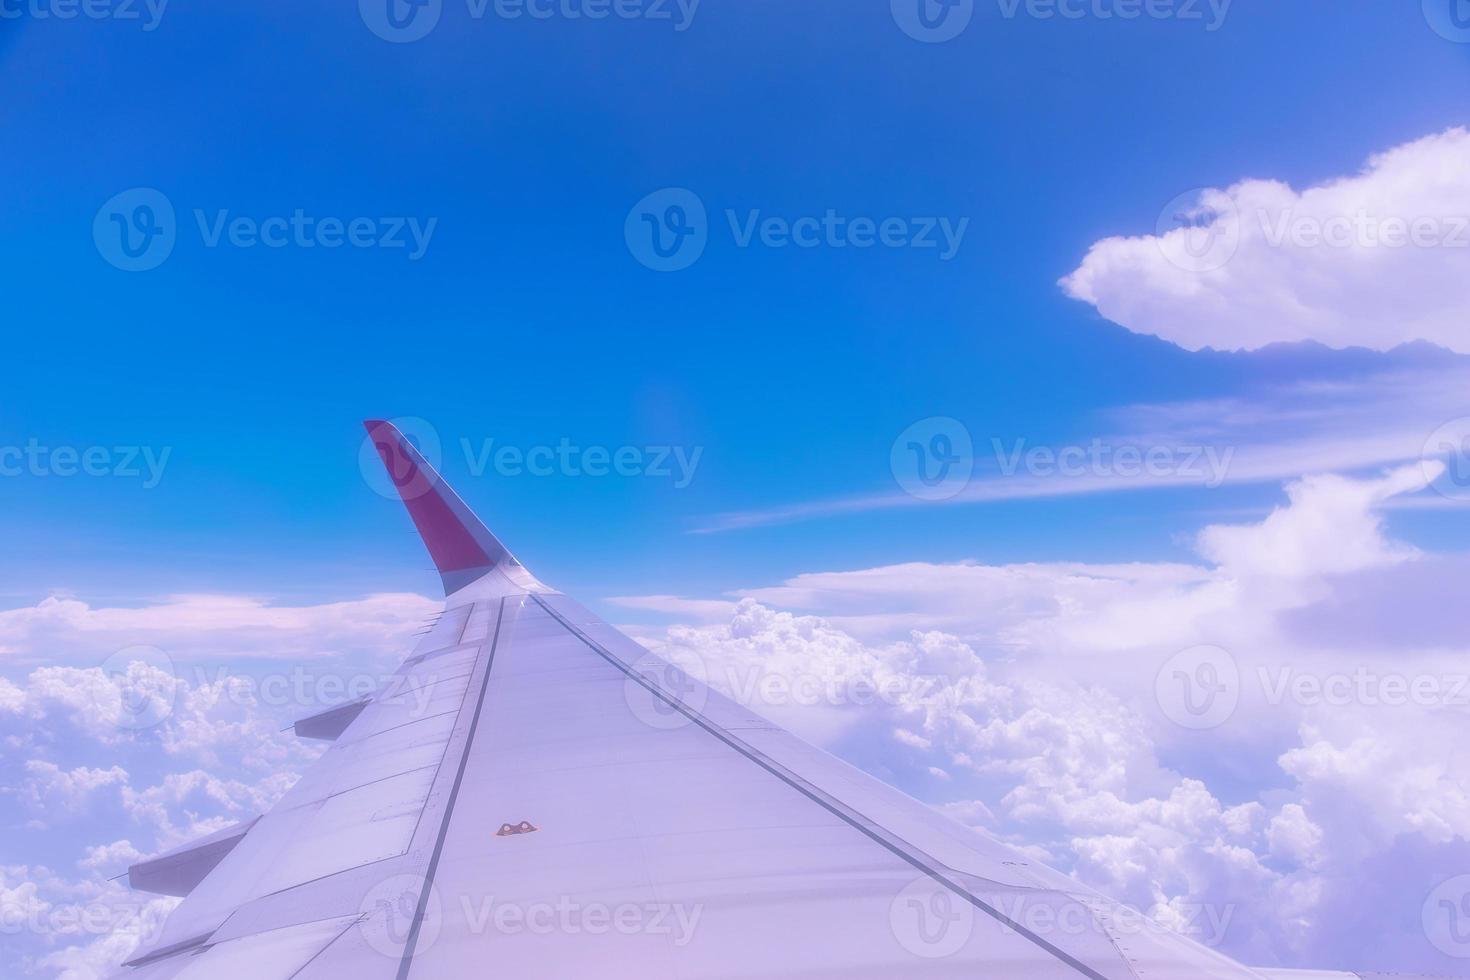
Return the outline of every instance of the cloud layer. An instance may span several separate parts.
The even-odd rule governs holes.
[[[178,596],[132,607],[97,607],[75,597],[55,596],[0,616],[0,800],[0,975],[102,980],[136,947],[140,937],[158,929],[176,900],[132,893],[114,878],[136,861],[268,810],[321,750],[281,730],[296,718],[369,689],[397,664],[414,630],[440,603],[418,595],[375,595],[354,601],[291,607],[243,596]]]
[[[90,659],[93,664],[122,648],[144,645],[166,647],[172,656],[196,659],[318,659],[361,648],[387,646],[401,651],[416,628],[440,608],[440,603],[418,595],[378,594],[351,601],[305,606],[287,606],[251,596],[207,595],[175,595],[137,607],[94,606],[78,598],[55,594],[32,606],[0,611],[0,653],[19,661],[25,653],[44,654],[47,659]]]
[[[1445,879],[1470,870],[1470,752],[1463,747],[1470,693],[1458,592],[1433,585],[1466,580],[1470,558],[1424,554],[1390,537],[1383,513],[1436,475],[1417,463],[1370,477],[1323,475],[1293,480],[1276,511],[1256,523],[1206,527],[1195,537],[1198,560],[1185,563],[911,564],[846,572],[813,572],[772,587],[698,600],[659,596],[620,600],[629,608],[685,617],[686,624],[642,633],[649,644],[697,670],[726,692],[886,780],[1251,964],[1453,972],[1457,961],[1419,927],[1428,896]],[[390,667],[404,648],[392,629],[355,627],[341,610],[372,611],[376,623],[404,624],[428,599],[405,597],[276,612],[270,604],[208,597],[109,611],[65,598],[0,615],[17,662],[62,660],[0,677],[0,820],[9,841],[0,860],[0,914],[13,923],[0,964],[7,974],[99,980],[171,906],[107,881],[136,859],[267,809],[316,754],[279,728],[326,700],[316,679]],[[94,665],[96,648],[142,636],[168,650],[194,652],[170,670],[139,662],[124,672]],[[211,611],[269,641],[256,660],[241,660]],[[316,671],[270,695],[287,651],[313,651]],[[138,704],[168,707],[154,725],[135,724]]]
[[[1328,628],[1351,600],[1358,622],[1397,623],[1403,593],[1418,589],[1424,573],[1462,578],[1470,560],[1421,553],[1387,536],[1382,510],[1435,475],[1415,465],[1370,478],[1317,475],[1290,483],[1285,503],[1259,523],[1207,527],[1197,536],[1198,564],[911,565],[799,576],[781,585],[683,607],[686,615],[708,621],[652,633],[647,642],[684,663],[693,663],[730,694],[880,775],[1252,964],[1453,972],[1458,960],[1429,940],[1419,923],[1429,893],[1444,879],[1470,870],[1470,752],[1460,749],[1470,708],[1467,644],[1453,606],[1426,609],[1412,630],[1382,630],[1344,647]],[[627,606],[678,613],[678,601],[660,597]],[[1205,712],[1214,683],[1223,709]],[[880,691],[876,698],[851,699],[852,691]]]

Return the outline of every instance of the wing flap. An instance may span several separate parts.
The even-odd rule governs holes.
[[[260,818],[256,817],[229,827],[166,853],[138,863],[128,868],[128,882],[131,889],[157,894],[181,897],[187,896],[240,842]]]

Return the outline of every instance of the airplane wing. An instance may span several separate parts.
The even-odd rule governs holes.
[[[140,950],[118,976],[133,980],[462,980],[473,978],[895,978],[989,977],[999,980],[1261,980],[1265,976],[1161,927],[994,839],[971,830],[793,736],[660,659],[527,571],[391,424],[371,421],[366,426],[445,582],[445,610],[380,694],[301,721],[298,734],[332,740],[328,751],[275,807],[256,820],[133,868],[134,884],[187,895],[156,939]]]

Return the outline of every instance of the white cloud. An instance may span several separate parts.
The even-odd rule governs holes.
[[[116,976],[118,968],[140,945],[142,937],[160,933],[168,913],[177,905],[175,901],[160,899],[137,903],[139,908],[126,914],[125,918],[104,934],[91,934],[87,941],[67,946],[49,953],[40,959],[38,966],[56,980],[105,980]]]
[[[125,786],[128,780],[128,773],[118,766],[102,769],[82,766],[67,770],[45,760],[31,759],[24,763],[25,781],[12,791],[36,814],[56,815],[78,812],[96,791],[111,787]]]
[[[125,787],[122,798],[123,810],[134,820],[153,829],[161,845],[161,850],[219,831],[265,811],[296,781],[296,774],[286,772],[267,776],[253,783],[223,778],[201,770],[168,774],[160,783],[139,792]]]
[[[86,856],[78,861],[78,866],[84,870],[95,871],[113,871],[126,868],[145,857],[129,840],[119,840],[109,844],[86,847]]]
[[[608,597],[607,602],[629,609],[686,616],[701,619],[717,619],[731,616],[735,610],[735,602],[723,600],[696,600],[667,595],[649,595],[645,596],[622,596]],[[3,690],[0,690],[0,698],[4,697]]]
[[[1453,613],[1413,614],[1404,597],[1425,594],[1425,575],[1462,579],[1465,563],[1427,556],[1388,537],[1380,511],[1421,488],[1434,473],[1414,464],[1371,478],[1314,475],[1288,484],[1285,504],[1259,522],[1206,528],[1197,536],[1198,564],[923,564],[801,575],[777,586],[743,592],[725,623],[670,627],[649,643],[684,664],[695,660],[717,687],[883,777],[920,791],[962,819],[1028,848],[1030,852],[1248,962],[1430,971],[1448,966],[1415,926],[1429,876],[1442,873],[1447,848],[1470,843],[1470,750],[1461,749],[1470,696],[1401,704],[1389,698],[1393,678],[1453,681],[1465,672],[1470,643]],[[1223,646],[1237,665],[1239,706],[1219,728],[1201,732],[1174,725],[1155,695],[1156,674],[1172,654],[1199,643]],[[1373,945],[1358,950],[1363,925],[1342,915],[1387,860],[1402,871],[1379,888]],[[1368,678],[1343,701],[1295,694],[1294,679],[1332,682],[1334,673]],[[825,696],[866,687],[884,694],[870,704]],[[790,699],[803,682],[823,696],[807,706]],[[1403,623],[1412,615],[1413,629],[1368,630],[1361,623]],[[707,607],[697,600],[686,607],[698,618]]]
[[[1278,181],[1246,179],[1224,190],[1210,189],[1178,206],[1186,220],[1176,228],[1171,220],[1155,235],[1110,238],[1094,243],[1079,268],[1061,281],[1068,295],[1096,306],[1102,315],[1137,333],[1153,334],[1187,349],[1254,349],[1276,342],[1315,340],[1334,347],[1360,346],[1384,351],[1409,341],[1424,340],[1470,354],[1470,178],[1470,132],[1456,128],[1375,154],[1360,173],[1298,191]]]
[[[95,664],[121,648],[150,644],[193,659],[287,659],[295,661],[336,656],[362,649],[402,654],[419,625],[442,608],[442,602],[411,594],[379,594],[352,601],[306,606],[286,606],[247,596],[182,595],[135,607],[96,607],[74,597],[52,595],[34,606],[0,611],[0,649],[43,652],[47,661],[88,659]],[[0,689],[0,707],[7,696]]]
[[[24,702],[25,696],[21,689],[7,679],[0,677],[0,713],[18,713]]]
[[[924,500],[903,492],[874,493],[714,515],[695,530],[707,533],[884,510],[1050,498],[1180,487],[1204,489],[1225,485],[1276,483],[1308,473],[1349,472],[1396,464],[1460,450],[1470,432],[1464,395],[1470,376],[1461,358],[1446,354],[1412,368],[1384,364],[1366,375],[1255,386],[1233,397],[1130,405],[1103,414],[1089,437],[1071,445],[1051,445],[972,432],[974,475],[954,496],[942,501]],[[1462,451],[1453,480],[1440,481],[1448,496],[1395,497],[1406,507],[1452,502],[1464,506],[1470,471]],[[677,614],[680,603],[707,602],[663,596],[619,601],[644,603],[641,607]],[[1162,453],[1162,466],[1122,465],[1116,452]],[[1079,471],[1064,472],[1056,462],[1057,455],[1080,451],[1087,461]],[[1042,468],[1025,462],[1030,452],[1047,453],[1052,465]],[[702,618],[718,613],[714,606],[691,611]]]
[[[0,952],[0,975],[95,980],[112,976],[143,935],[156,929],[176,900],[134,894],[108,880],[144,855],[160,852],[268,809],[294,783],[301,768],[317,757],[322,749],[281,731],[282,722],[317,706],[287,687],[283,700],[262,699],[262,677],[223,670],[174,672],[136,660],[102,667],[47,666],[0,684],[0,808],[0,826],[6,829],[0,863],[39,852],[78,869],[82,877],[67,881],[39,864],[13,864],[0,877],[0,910],[7,940]],[[153,620],[152,637],[171,647],[187,645],[200,634],[197,624],[179,620],[173,634]],[[150,726],[138,727],[126,708],[157,699],[170,709]],[[319,660],[311,677],[355,674],[350,661]],[[37,660],[39,651],[22,644],[16,660]],[[304,626],[291,642],[309,642]],[[266,666],[267,677],[288,676]]]
[[[1391,498],[1423,489],[1427,483],[1422,467],[1400,469],[1378,480],[1355,480],[1333,475],[1307,476],[1286,488],[1290,503],[1273,511],[1260,525],[1216,526],[1205,529],[1199,537],[1200,552],[1227,573],[1237,577],[1302,578],[1312,574],[1341,573],[1391,564],[1417,556],[1418,551],[1386,540],[1375,508]]]
[[[7,965],[24,969],[28,975],[53,977],[57,980],[103,980],[116,974],[117,967],[137,948],[141,939],[158,933],[168,912],[177,906],[179,899],[135,894],[122,885],[93,878],[69,881],[41,865],[0,866],[0,918],[10,951],[24,948],[28,951],[21,960]]]
[[[10,714],[33,720],[45,717],[56,708],[92,737],[108,740],[127,733],[128,703],[171,705],[182,685],[171,671],[135,660],[116,673],[109,673],[99,668],[43,667],[30,674],[24,689],[11,686],[14,693],[2,708]]]
[[[1299,804],[1285,804],[1267,827],[1266,836],[1271,855],[1305,867],[1313,867],[1321,858],[1320,850],[1323,840],[1323,832],[1308,816],[1304,807]]]

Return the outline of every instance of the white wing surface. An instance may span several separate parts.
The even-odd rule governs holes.
[[[1001,980],[1260,980],[1265,977],[1148,921],[1001,843],[970,830],[793,736],[654,656],[570,599],[538,582],[482,524],[392,425],[371,421],[367,427],[446,583],[446,609],[381,694],[302,721],[297,732],[333,743],[300,783],[259,820],[134,868],[134,882],[164,881],[189,893],[157,940],[138,952],[120,976],[132,980],[469,980],[473,978],[678,978],[991,978]]]

